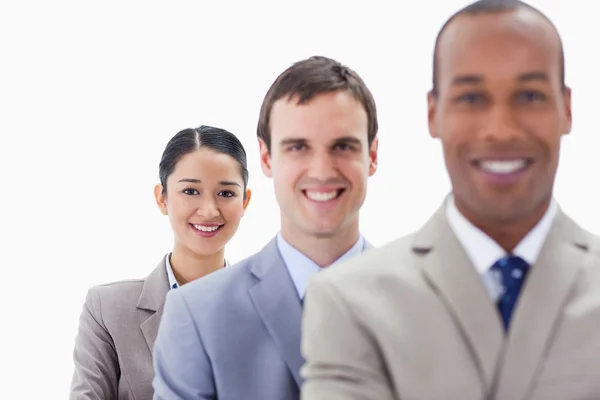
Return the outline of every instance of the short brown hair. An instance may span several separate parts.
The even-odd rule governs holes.
[[[335,60],[321,56],[314,56],[295,63],[279,75],[266,94],[261,107],[257,130],[257,137],[263,140],[270,151],[271,145],[270,115],[274,103],[285,97],[289,99],[298,96],[298,104],[304,104],[321,94],[342,91],[346,91],[362,104],[368,117],[368,144],[372,143],[377,134],[378,125],[375,101],[370,91],[360,76],[354,71]]]

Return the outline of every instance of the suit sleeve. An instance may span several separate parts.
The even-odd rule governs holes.
[[[89,289],[80,319],[73,356],[75,367],[71,385],[70,400],[117,400],[118,380],[120,368],[114,343],[110,334],[104,325],[102,318],[101,306],[99,293],[93,289]]]
[[[154,348],[154,364],[155,376],[153,381],[154,395],[154,400],[174,400],[179,399],[194,400],[216,400],[217,396],[210,361],[204,347],[190,310],[180,288],[168,292],[163,314]]]
[[[302,369],[303,382],[301,400],[397,400],[388,378],[379,350],[374,340],[360,324],[333,284],[326,280],[324,276],[315,276],[309,284],[305,297],[302,330],[302,351],[306,361]]]

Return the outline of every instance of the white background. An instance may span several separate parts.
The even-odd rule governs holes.
[[[362,232],[377,246],[418,228],[439,205],[449,188],[439,144],[427,135],[425,96],[430,84],[433,40],[443,21],[466,1],[371,1],[359,7],[344,1],[285,2],[245,1],[76,1],[6,1],[0,7],[0,159],[2,216],[0,221],[2,269],[1,312],[0,398],[18,399],[66,399],[72,372],[72,348],[85,292],[89,286],[113,280],[146,276],[172,246],[172,235],[167,221],[154,204],[152,189],[158,179],[158,158],[169,138],[183,128],[207,124],[223,127],[239,135],[249,154],[252,201],[236,237],[227,248],[227,257],[234,262],[260,249],[278,230],[279,217],[270,181],[260,172],[255,131],[260,104],[273,79],[294,61],[316,54],[337,58],[359,72],[373,91],[378,104],[380,120],[380,169],[370,181],[368,197],[362,213]],[[600,30],[594,14],[584,1],[534,0],[557,24],[565,44],[568,83],[573,87],[574,131],[564,142],[556,195],[563,208],[587,229],[600,233],[599,157],[597,123],[600,63],[597,49]]]

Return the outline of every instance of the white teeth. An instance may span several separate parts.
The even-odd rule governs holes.
[[[526,165],[526,160],[522,159],[516,159],[518,160],[500,161],[480,161],[480,168],[485,171],[496,174],[507,174],[512,173],[524,168]]]
[[[212,232],[217,230],[220,226],[209,226],[197,225],[193,224],[194,228],[200,231],[208,232]]]
[[[338,193],[338,191],[337,190],[329,192],[320,192],[308,191],[307,189],[306,193],[307,197],[313,201],[324,202],[331,200],[337,197]]]

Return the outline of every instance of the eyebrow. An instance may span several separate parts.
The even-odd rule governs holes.
[[[354,144],[358,146],[362,144],[362,143],[358,138],[350,136],[347,136],[343,137],[337,138],[334,140],[334,144],[343,143],[350,143]]]
[[[190,183],[194,183],[198,184],[202,183],[201,180],[197,179],[187,178],[183,178],[178,181],[178,183],[185,182]],[[220,181],[219,184],[223,186],[237,186],[241,188],[241,186],[239,183],[232,181]]]
[[[280,145],[280,147],[285,147],[289,145],[296,144],[307,144],[307,140],[306,139],[296,138],[289,138],[281,140]]]
[[[522,74],[516,79],[520,82],[527,82],[536,81],[549,82],[550,80],[548,74],[547,74],[543,72],[531,72],[523,74]]]
[[[517,82],[524,83],[534,81],[549,82],[548,74],[542,72],[536,71],[521,74],[517,78]],[[484,77],[481,75],[459,75],[454,78],[452,84],[455,85],[466,85],[479,84],[484,81]]]
[[[340,137],[333,140],[333,144],[346,143],[351,143],[357,145],[361,145],[362,143],[358,138],[350,136],[343,136],[345,137]],[[280,143],[280,147],[283,147],[294,144],[303,144],[305,145],[309,142],[305,139],[297,138],[289,138],[287,139],[283,139]]]
[[[480,75],[459,75],[455,77],[454,78],[452,82],[453,85],[462,85],[477,84],[483,82],[484,78]]]

